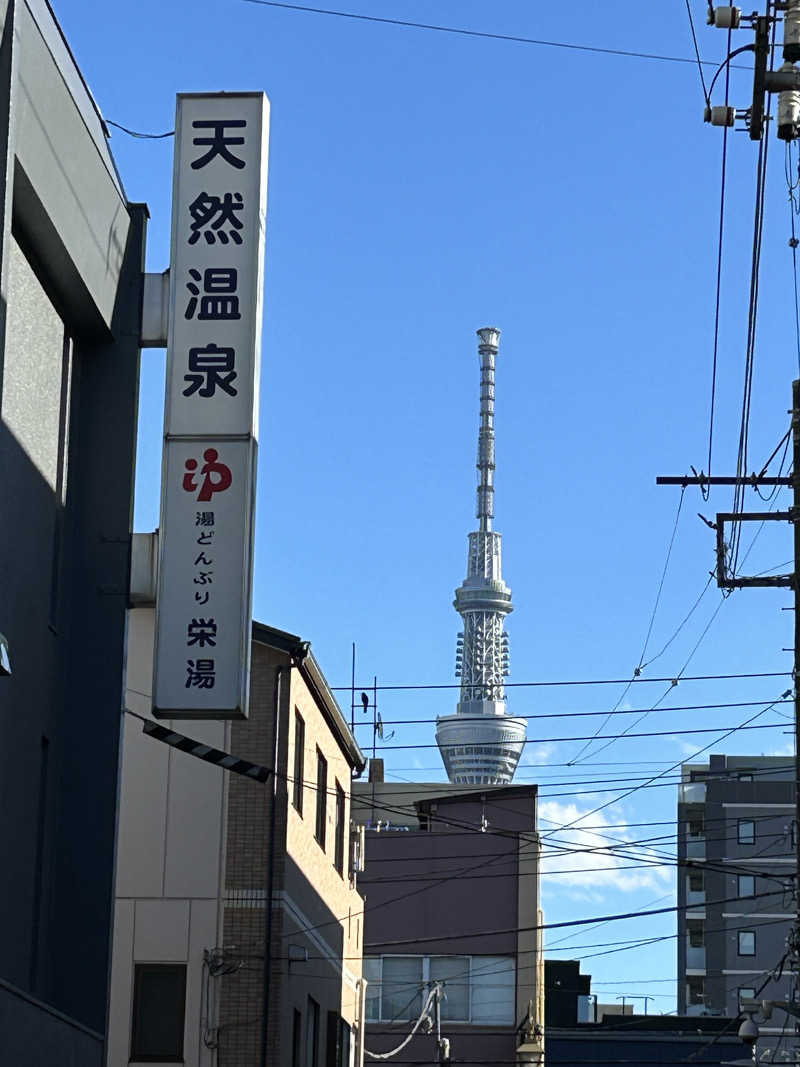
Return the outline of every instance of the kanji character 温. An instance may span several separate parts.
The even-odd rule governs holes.
[[[191,295],[185,311],[185,318],[190,321],[197,311],[197,319],[202,321],[237,320],[241,318],[239,310],[239,296],[235,295],[238,282],[238,271],[233,268],[206,268],[201,275],[200,271],[193,268],[188,272],[192,280],[185,284]],[[198,283],[202,282],[202,294]]]

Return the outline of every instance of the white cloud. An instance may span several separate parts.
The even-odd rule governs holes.
[[[679,750],[684,757],[692,758],[701,746],[697,743],[691,743],[680,737],[676,736],[672,736],[670,739],[677,745]]]
[[[520,760],[520,764],[534,766],[547,764],[551,760],[556,748],[556,744],[547,742],[535,746],[531,744],[526,745],[524,749]]]
[[[613,829],[604,813],[579,808],[575,803],[560,803],[556,801],[542,801],[539,805],[540,830],[544,836],[542,862],[543,890],[556,889],[576,898],[598,900],[608,891],[633,891],[645,888],[662,889],[671,885],[673,873],[669,861],[663,866],[652,866],[663,859],[645,846],[624,844],[636,840],[636,834],[614,816]],[[570,826],[562,830],[555,829],[561,826]]]

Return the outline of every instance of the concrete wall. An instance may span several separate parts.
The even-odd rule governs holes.
[[[28,995],[5,998],[4,1033],[24,1028],[30,1037],[14,1065],[45,1063],[58,1019],[65,1016],[64,1049],[70,1048],[71,1032],[105,1034],[110,956],[116,811],[139,365],[138,339],[146,211],[125,201],[94,103],[44,0],[0,0],[0,492],[7,503],[0,556],[0,629],[9,639],[13,675],[0,680],[0,837],[5,875],[0,882],[0,980]],[[52,1007],[40,1027],[30,1024],[40,1002]]]
[[[204,1042],[204,951],[219,945],[218,926],[226,780],[226,772],[144,735],[140,721],[129,715],[125,725],[123,753],[109,1037],[107,1067],[122,1067],[129,1062],[134,968],[137,963],[185,963],[187,967],[187,993],[184,1034],[184,1057],[186,1062],[206,1067],[214,1062],[214,1055]],[[152,676],[154,609],[138,608],[130,611],[126,706],[149,719]],[[226,724],[219,722],[181,722],[176,729],[215,748],[226,748]]]

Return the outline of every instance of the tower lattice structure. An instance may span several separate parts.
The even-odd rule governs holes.
[[[460,697],[455,715],[437,718],[436,737],[449,780],[454,783],[503,785],[511,782],[525,742],[526,720],[508,716],[504,683],[510,664],[508,637],[504,628],[505,617],[512,611],[511,590],[502,578],[502,536],[493,530],[494,504],[495,438],[494,427],[495,367],[499,346],[500,329],[487,327],[477,330],[481,371],[477,506],[478,529],[469,534],[467,576],[455,593],[454,606],[463,619],[463,628],[457,640],[456,674],[461,680]]]

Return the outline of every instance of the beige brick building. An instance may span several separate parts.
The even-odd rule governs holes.
[[[353,769],[361,771],[365,761],[307,643],[288,633],[253,623],[250,719],[235,723],[183,721],[175,726],[180,733],[278,772],[265,784],[218,768],[143,734],[140,721],[129,715],[124,743],[108,1066],[182,1062],[200,1067],[360,1067],[363,1061],[364,986],[362,976],[363,903],[351,872],[350,786]],[[130,611],[127,707],[148,719],[154,609],[145,605]]]

